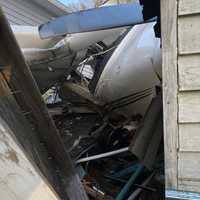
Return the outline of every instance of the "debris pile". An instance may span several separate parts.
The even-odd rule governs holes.
[[[105,116],[101,116],[97,113],[74,113],[65,108],[62,114],[53,116],[60,131],[65,144],[76,166],[76,170],[81,180],[83,186],[88,195],[91,200],[113,200],[156,199],[163,199],[164,193],[164,168],[162,120],[162,114],[161,97],[159,94],[152,102],[144,118],[136,116],[128,120],[119,117],[115,118]]]

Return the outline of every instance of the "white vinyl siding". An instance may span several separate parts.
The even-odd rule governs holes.
[[[42,7],[30,0],[29,1],[25,0],[0,0],[0,6],[2,7],[5,14],[7,18],[11,24],[22,25],[38,25],[42,23],[46,22],[56,16],[46,9]]]

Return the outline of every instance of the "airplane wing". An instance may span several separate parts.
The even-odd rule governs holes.
[[[143,16],[142,11],[143,7],[138,3],[132,3],[128,4],[122,4],[113,6],[97,8],[78,12],[59,17],[47,23],[40,26],[39,29],[40,37],[43,39],[60,36],[72,33],[88,32],[114,28],[133,25],[143,23],[145,22]]]

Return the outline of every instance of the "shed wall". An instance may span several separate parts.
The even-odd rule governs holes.
[[[163,82],[164,104],[165,143],[166,171],[166,185],[167,189],[200,192],[200,77],[200,8],[200,4],[199,0],[179,0],[175,1],[167,0],[162,0],[162,23],[163,57]]]
[[[178,167],[178,189],[181,190],[200,192],[200,123],[200,56],[200,4],[199,0],[179,0],[178,9],[178,81],[179,88],[178,103],[178,111],[179,109],[178,118],[179,136]]]

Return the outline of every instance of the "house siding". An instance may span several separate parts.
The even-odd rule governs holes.
[[[178,95],[178,124],[179,130],[178,141],[179,145],[178,154],[178,190],[192,191],[196,192],[200,192],[200,123],[200,80],[199,76],[200,74],[199,70],[200,66],[200,27],[199,29],[200,21],[200,4],[199,0],[179,0],[178,5],[178,34],[177,32],[178,40],[178,84],[179,88]]]
[[[200,17],[200,4],[199,0],[161,0],[162,4],[162,24],[163,58],[163,85],[164,107],[165,156],[166,174],[166,189],[173,190],[195,192],[200,192],[200,77],[200,31],[199,27]]]
[[[32,26],[41,24],[42,23],[46,22],[51,19],[55,17],[56,17],[56,15],[46,9],[42,7],[38,4],[33,1],[21,0],[0,0],[0,5],[2,8],[10,24],[21,25],[32,25]]]

